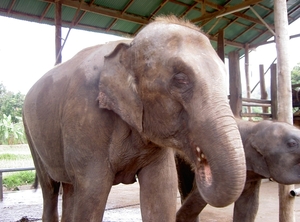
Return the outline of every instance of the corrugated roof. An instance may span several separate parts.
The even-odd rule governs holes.
[[[262,21],[258,18],[257,13],[269,27],[274,30],[274,14],[273,10],[274,4],[272,0],[164,0],[65,0],[61,0],[62,6],[62,21],[63,26],[92,31],[124,36],[135,35],[142,27],[148,23],[156,16],[164,14],[174,14],[179,17],[183,17],[191,21],[202,28],[209,36],[214,46],[220,30],[224,30],[225,45],[225,55],[234,50],[239,50],[240,54],[244,53],[244,45],[248,43],[250,48],[264,43],[274,35],[271,32]],[[0,15],[36,22],[50,24],[54,24],[55,12],[55,0],[0,0]],[[287,3],[289,25],[300,17],[300,0],[288,0]]]

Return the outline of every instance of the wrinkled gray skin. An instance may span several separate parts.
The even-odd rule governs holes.
[[[234,205],[234,211],[233,222],[254,222],[257,213],[259,202],[259,190],[262,178],[271,178],[279,183],[286,184],[295,184],[300,183],[300,130],[297,128],[285,123],[267,121],[263,121],[256,123],[241,120],[237,120],[245,150],[247,170],[247,177],[245,186],[243,192]],[[176,156],[179,181],[179,188],[183,204],[177,213],[177,222],[194,222],[199,221],[198,216],[206,205],[198,190],[193,187],[194,182],[194,173],[188,163],[179,156]]]
[[[173,148],[185,154],[197,170],[196,180],[205,200],[215,206],[225,206],[235,201],[241,193],[245,180],[245,159],[241,140],[236,123],[227,102],[224,80],[225,68],[212,47],[207,37],[193,27],[188,26],[173,18],[153,22],[144,28],[132,41],[114,42],[85,49],[70,60],[54,68],[44,75],[31,89],[26,96],[23,113],[26,134],[42,189],[44,202],[43,213],[43,221],[58,221],[57,202],[60,181],[63,187],[63,204],[62,221],[102,221],[104,211],[108,195],[112,186],[119,183],[129,184],[135,182],[137,177],[140,184],[140,196],[142,221],[175,221],[176,207],[177,179]],[[221,189],[227,191],[215,198],[215,194]]]

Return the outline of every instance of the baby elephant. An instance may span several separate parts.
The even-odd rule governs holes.
[[[247,222],[254,222],[257,213],[259,202],[259,190],[262,178],[269,178],[281,184],[295,184],[300,183],[300,130],[295,127],[285,123],[269,121],[265,120],[258,123],[240,120],[237,121],[244,147],[246,159],[247,171],[247,177],[244,189],[241,195],[235,203],[234,210],[233,221],[238,222],[242,221]],[[197,189],[194,189],[194,174],[190,164],[180,156],[176,156],[176,161],[181,199],[183,204],[177,213],[176,218],[177,222],[183,221],[188,222],[194,222],[199,221],[198,217],[199,213],[203,210],[207,203],[202,198]]]

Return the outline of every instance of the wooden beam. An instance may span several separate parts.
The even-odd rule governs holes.
[[[254,103],[265,104],[269,104],[270,107],[271,104],[271,100],[264,99],[260,99],[246,98],[242,98],[242,101],[245,102]]]
[[[240,43],[231,41],[224,39],[224,41],[225,45],[229,45],[237,48],[244,48],[244,45]],[[218,40],[218,38],[213,36],[207,35],[210,40],[217,42]]]
[[[149,20],[153,17],[154,17],[157,12],[165,5],[168,3],[168,0],[164,0],[156,9],[150,16]]]
[[[243,113],[242,112],[241,117],[259,117],[264,119],[269,118],[273,117],[272,116],[271,114],[265,113]]]
[[[274,12],[275,30],[276,34],[275,38],[276,42],[277,58],[278,86],[278,120],[289,123],[289,124],[293,124],[292,101],[291,78],[291,74],[289,64],[289,42],[287,12],[287,7],[286,0],[274,0]],[[279,184],[279,222],[295,222],[294,209],[294,198],[289,195],[290,190],[294,189],[294,185],[285,185]]]
[[[270,40],[272,41],[267,41],[263,43],[259,44],[256,44],[250,45],[250,48],[256,48],[260,46],[268,44],[275,43],[275,40]],[[292,35],[288,38],[291,39],[300,37],[300,33],[298,34]]]
[[[82,5],[81,9],[84,11],[92,12],[110,17],[132,22],[140,24],[145,25],[149,23],[149,20],[144,18],[140,16],[135,16],[130,14],[124,13],[122,15],[122,11],[115,10],[102,7],[94,5],[95,4],[89,5],[88,3],[84,2]],[[61,2],[62,4],[76,9],[79,8],[80,1],[65,0],[61,0]],[[57,0],[42,0],[46,2],[54,3]]]
[[[251,11],[255,14],[257,18],[261,21],[266,28],[275,36],[275,32],[274,31],[269,25],[270,24],[267,24],[259,14],[255,11],[253,7],[250,6]]]
[[[13,0],[10,4],[9,8],[7,12],[9,15],[11,11],[15,4],[16,0]]]
[[[211,34],[210,33],[217,25],[221,19],[222,18],[218,18],[214,23],[209,29],[209,30],[206,31],[207,34]]]
[[[39,20],[40,21],[42,21],[49,10],[52,4],[50,3],[48,3],[47,6],[43,12]]]
[[[130,0],[127,5],[126,5],[122,11],[121,15],[122,13],[123,15],[134,2],[134,0]]]
[[[241,18],[252,22],[256,24],[265,25],[258,19],[256,19],[243,13],[239,12],[234,12],[236,13],[231,13],[235,16],[239,18]],[[226,7],[225,7],[221,5],[215,4],[211,2],[207,2],[206,4],[210,7],[216,9],[220,11],[225,10],[226,10]],[[273,29],[274,29],[274,26],[271,24],[267,24]],[[273,11],[269,9],[271,13]],[[259,5],[260,7],[260,4],[256,4]]]
[[[256,23],[253,24],[247,27],[247,29],[246,29],[234,38],[233,41],[240,37],[240,36],[245,34],[246,32],[250,31],[250,30],[255,28]],[[259,29],[260,33],[261,32],[260,36],[259,34],[259,38],[262,34],[266,34],[268,30],[266,31]],[[257,39],[257,37],[254,38],[250,41],[247,43],[249,44]],[[264,16],[264,18],[269,16],[271,13],[270,11],[268,14]],[[257,29],[255,29],[257,30],[259,30]]]
[[[182,15],[180,15],[180,18],[183,18],[184,17],[198,5],[198,2],[195,2],[192,6],[188,7],[188,8],[185,12],[184,11]]]
[[[248,21],[250,21],[256,24],[265,25],[265,24],[258,19],[256,19],[252,17],[247,15],[240,12],[237,12],[232,14],[240,18],[244,19]],[[270,28],[275,29],[274,25],[270,24],[267,23],[267,24]],[[269,12],[270,14],[273,12]],[[265,15],[264,17],[266,17]]]
[[[194,23],[196,23],[204,20],[216,18],[218,16],[220,16],[226,13],[233,13],[237,11],[235,10],[239,10],[251,5],[261,2],[263,0],[249,0],[244,2],[243,2],[234,6],[224,8],[223,10],[214,12],[212,13],[207,13],[204,15],[198,18],[191,20]]]

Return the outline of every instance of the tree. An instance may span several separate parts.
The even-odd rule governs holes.
[[[15,94],[15,93],[8,91],[4,85],[0,82],[0,144],[11,144],[22,143],[26,142],[22,120],[22,109],[24,101],[25,96],[19,92]]]
[[[3,116],[4,113],[7,117],[8,116],[10,115],[13,123],[17,123],[19,122],[19,118],[17,118],[22,116],[22,109],[24,101],[25,95],[24,95],[19,92],[15,94],[15,93],[8,91],[7,90],[5,86],[1,83],[0,84],[0,120]]]

